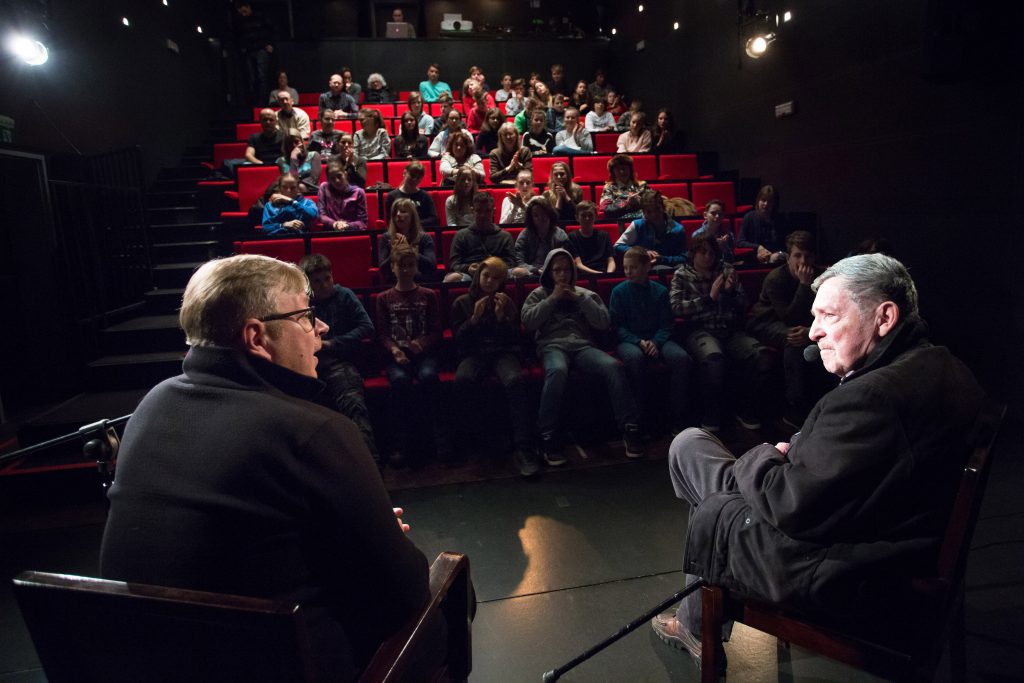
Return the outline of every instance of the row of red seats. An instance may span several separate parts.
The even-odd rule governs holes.
[[[322,253],[331,260],[333,275],[338,282],[357,289],[373,288],[378,284],[377,253],[377,241],[381,228],[357,234],[340,235],[330,232],[308,233],[298,237],[274,238],[238,241],[234,242],[234,253],[255,253],[271,256],[280,260],[296,263],[307,253]],[[442,228],[430,231],[435,241],[440,275],[444,272],[453,239],[458,230],[451,228]],[[622,227],[619,223],[598,223],[594,229],[606,232],[613,243],[620,237]],[[686,219],[680,221],[689,239],[704,222],[700,219]],[[727,220],[725,226],[738,235],[740,221]],[[505,227],[514,240],[522,232],[523,227]],[[577,225],[565,226],[568,233],[578,229]]]
[[[400,102],[380,104],[360,104],[359,109],[371,109],[379,111],[385,119],[398,119],[408,110],[407,99],[403,97]],[[318,118],[319,95],[317,94],[311,103],[305,104],[300,102],[299,108],[306,112],[312,121]],[[424,111],[434,117],[441,115],[442,107],[441,103],[423,103]],[[277,112],[281,107],[253,107],[253,121],[258,123],[260,112],[264,109],[269,108]],[[461,99],[452,103],[453,108],[465,114]],[[502,113],[506,112],[505,103],[503,102],[498,105]]]

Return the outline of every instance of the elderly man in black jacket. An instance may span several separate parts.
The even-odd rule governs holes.
[[[898,593],[905,581],[932,568],[968,449],[967,435],[982,405],[983,393],[970,371],[945,348],[931,345],[918,312],[916,287],[901,263],[880,253],[844,258],[816,279],[810,339],[818,345],[825,368],[840,378],[840,384],[821,399],[789,443],[761,444],[736,459],[714,436],[692,428],[678,435],[669,449],[669,468],[676,495],[692,505],[683,567],[690,583],[699,577],[747,595],[812,611],[871,618],[884,599]],[[679,609],[653,618],[652,627],[665,642],[688,651],[700,663],[700,598],[696,595],[684,600]]]

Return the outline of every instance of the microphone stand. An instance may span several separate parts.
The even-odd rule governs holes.
[[[131,416],[130,414],[111,420],[104,419],[81,427],[77,431],[4,455],[0,456],[0,467],[11,461],[28,456],[77,439],[82,441],[82,451],[85,458],[95,461],[105,494],[113,482],[116,459],[120,441],[115,428],[125,424]]]

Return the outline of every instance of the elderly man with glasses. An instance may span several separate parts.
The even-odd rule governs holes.
[[[428,599],[428,566],[424,555],[408,540],[358,428],[343,415],[311,402],[324,385],[316,379],[317,355],[329,327],[314,316],[306,274],[296,266],[255,254],[210,261],[195,271],[185,291],[179,319],[190,347],[182,374],[161,383],[145,397],[125,428],[101,551],[101,573],[105,578],[234,594],[302,600],[315,633],[311,633],[321,678],[351,680],[365,664],[382,641]]]

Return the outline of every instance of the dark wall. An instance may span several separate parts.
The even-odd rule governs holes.
[[[845,2],[838,0],[788,3],[794,17],[762,60],[743,59],[739,70],[735,4],[676,0],[647,7],[642,15],[622,8],[610,23],[620,28],[611,49],[622,58],[613,65],[612,80],[643,99],[649,111],[662,104],[671,105],[694,148],[718,150],[722,167],[774,184],[781,194],[783,209],[817,212],[823,256],[836,260],[870,232],[888,237],[918,282],[923,308],[937,341],[951,345],[997,392],[1021,395],[1022,361],[1020,347],[1024,326],[1019,259],[1012,246],[1021,221],[1022,98],[1018,59],[1010,56],[1005,28],[1019,23],[968,1]],[[792,99],[797,115],[779,120],[774,117],[774,106]],[[645,39],[646,51],[635,52],[635,42]]]
[[[312,42],[285,42],[278,45],[278,63],[288,71],[290,82],[302,92],[325,91],[328,77],[345,65],[352,67],[354,77],[365,86],[366,77],[375,70],[382,73],[392,91],[415,89],[426,76],[427,65],[435,61],[441,68],[441,78],[457,91],[468,74],[468,67],[475,64],[482,68],[492,89],[498,89],[502,72],[506,71],[525,77],[534,69],[547,77],[551,63],[560,62],[565,66],[567,77],[591,76],[598,65],[604,64],[608,56],[608,43],[602,40],[508,39],[498,40],[474,40],[421,39],[405,41],[379,40],[327,40]]]
[[[198,143],[207,138],[210,120],[221,115],[225,103],[224,64],[219,46],[210,43],[208,37],[224,38],[229,5],[198,0],[173,0],[166,8],[159,2],[106,2],[99,4],[69,0],[50,0],[49,5],[49,31],[40,35],[51,51],[47,64],[33,68],[4,57],[0,69],[5,94],[0,105],[0,113],[16,119],[15,143],[50,153],[74,154],[73,144],[85,155],[136,144],[142,147],[147,178],[151,179],[160,166],[177,164],[185,145]],[[177,43],[181,52],[175,54],[165,46],[168,38]],[[132,24],[128,29],[121,24],[121,16],[127,16]],[[204,25],[204,35],[197,34],[196,25]]]

